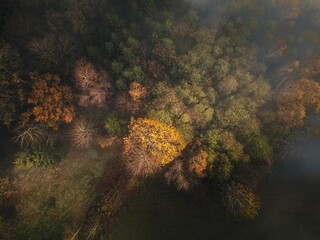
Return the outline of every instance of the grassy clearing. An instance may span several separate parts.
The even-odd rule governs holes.
[[[81,151],[72,149],[68,152],[65,158],[59,163],[48,168],[33,168],[26,170],[14,169],[13,174],[13,180],[12,184],[15,192],[16,212],[16,217],[8,221],[4,221],[0,230],[1,237],[5,239],[30,239],[34,240],[41,239],[64,239],[76,232],[91,201],[96,195],[96,184],[101,177],[108,166],[108,162],[116,156],[112,148],[104,149],[90,149]]]

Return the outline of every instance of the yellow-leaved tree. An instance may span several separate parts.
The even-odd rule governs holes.
[[[129,171],[135,176],[147,177],[153,174],[179,156],[186,145],[179,132],[172,126],[167,125],[155,120],[138,118],[140,119],[132,119],[129,125],[129,133],[124,139],[124,147],[123,156]]]

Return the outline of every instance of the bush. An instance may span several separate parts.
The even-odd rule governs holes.
[[[125,133],[127,128],[128,122],[127,120],[120,117],[113,113],[114,114],[110,114],[106,119],[104,123],[104,127],[108,132],[108,134],[113,135],[119,136]]]
[[[23,168],[40,167],[42,166],[47,167],[56,163],[62,158],[64,152],[63,149],[59,149],[55,148],[50,149],[38,148],[40,149],[36,149],[28,151],[23,151],[16,154],[16,156],[15,163],[18,168]]]

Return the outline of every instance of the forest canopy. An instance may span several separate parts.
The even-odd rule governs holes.
[[[34,167],[45,166],[49,168],[61,159],[60,149],[67,152],[73,149],[96,149],[101,152],[116,144],[119,155],[116,165],[124,174],[123,179],[134,182],[142,182],[160,176],[180,190],[191,191],[199,185],[216,193],[222,206],[234,217],[254,218],[259,213],[260,201],[256,193],[261,179],[271,170],[273,162],[281,158],[281,150],[289,136],[297,129],[303,128],[307,116],[316,116],[320,111],[320,32],[319,12],[307,1],[262,1],[258,0],[238,1],[219,1],[147,0],[59,0],[55,1],[25,0],[1,1],[0,24],[0,123],[6,134],[14,139],[20,160],[14,163]],[[199,8],[205,4],[206,10]]]

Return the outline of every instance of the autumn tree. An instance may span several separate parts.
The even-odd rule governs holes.
[[[73,95],[70,87],[61,84],[61,80],[59,75],[55,75],[49,74],[40,75],[33,73],[29,75],[33,83],[31,92],[28,99],[28,103],[30,106],[29,110],[28,110],[22,114],[21,119],[22,125],[32,121],[43,123],[49,127],[57,130],[60,123],[64,122],[69,123],[73,120],[74,116],[74,107],[72,103],[73,99]]]
[[[174,127],[166,125],[156,120],[138,118],[140,119],[132,119],[129,126],[129,133],[124,139],[124,144],[123,157],[127,165],[128,170],[135,176],[139,176],[146,177],[153,174],[161,168],[169,163],[180,155],[185,146],[184,140],[182,139],[180,134]]]
[[[203,178],[206,176],[206,172],[208,159],[209,155],[205,150],[201,149],[200,149],[198,153],[197,153],[188,160],[188,170],[189,172],[194,174],[196,177]]]
[[[141,84],[136,82],[131,82],[129,86],[129,90],[128,92],[133,101],[138,101],[145,97],[146,97],[147,91],[146,92],[146,87],[142,86]]]
[[[277,116],[280,123],[289,128],[300,127],[304,124],[304,120],[307,113],[308,109],[312,110],[316,112],[320,112],[320,84],[312,80],[307,79],[303,78],[295,81],[289,84],[282,93],[278,96],[277,103]]]
[[[74,73],[75,81],[77,87],[80,91],[78,103],[82,106],[89,106],[89,105],[93,106],[102,107],[106,106],[109,99],[111,95],[111,86],[110,79],[108,75],[105,71],[97,71],[95,67],[90,63],[85,60],[79,60],[76,65]]]

